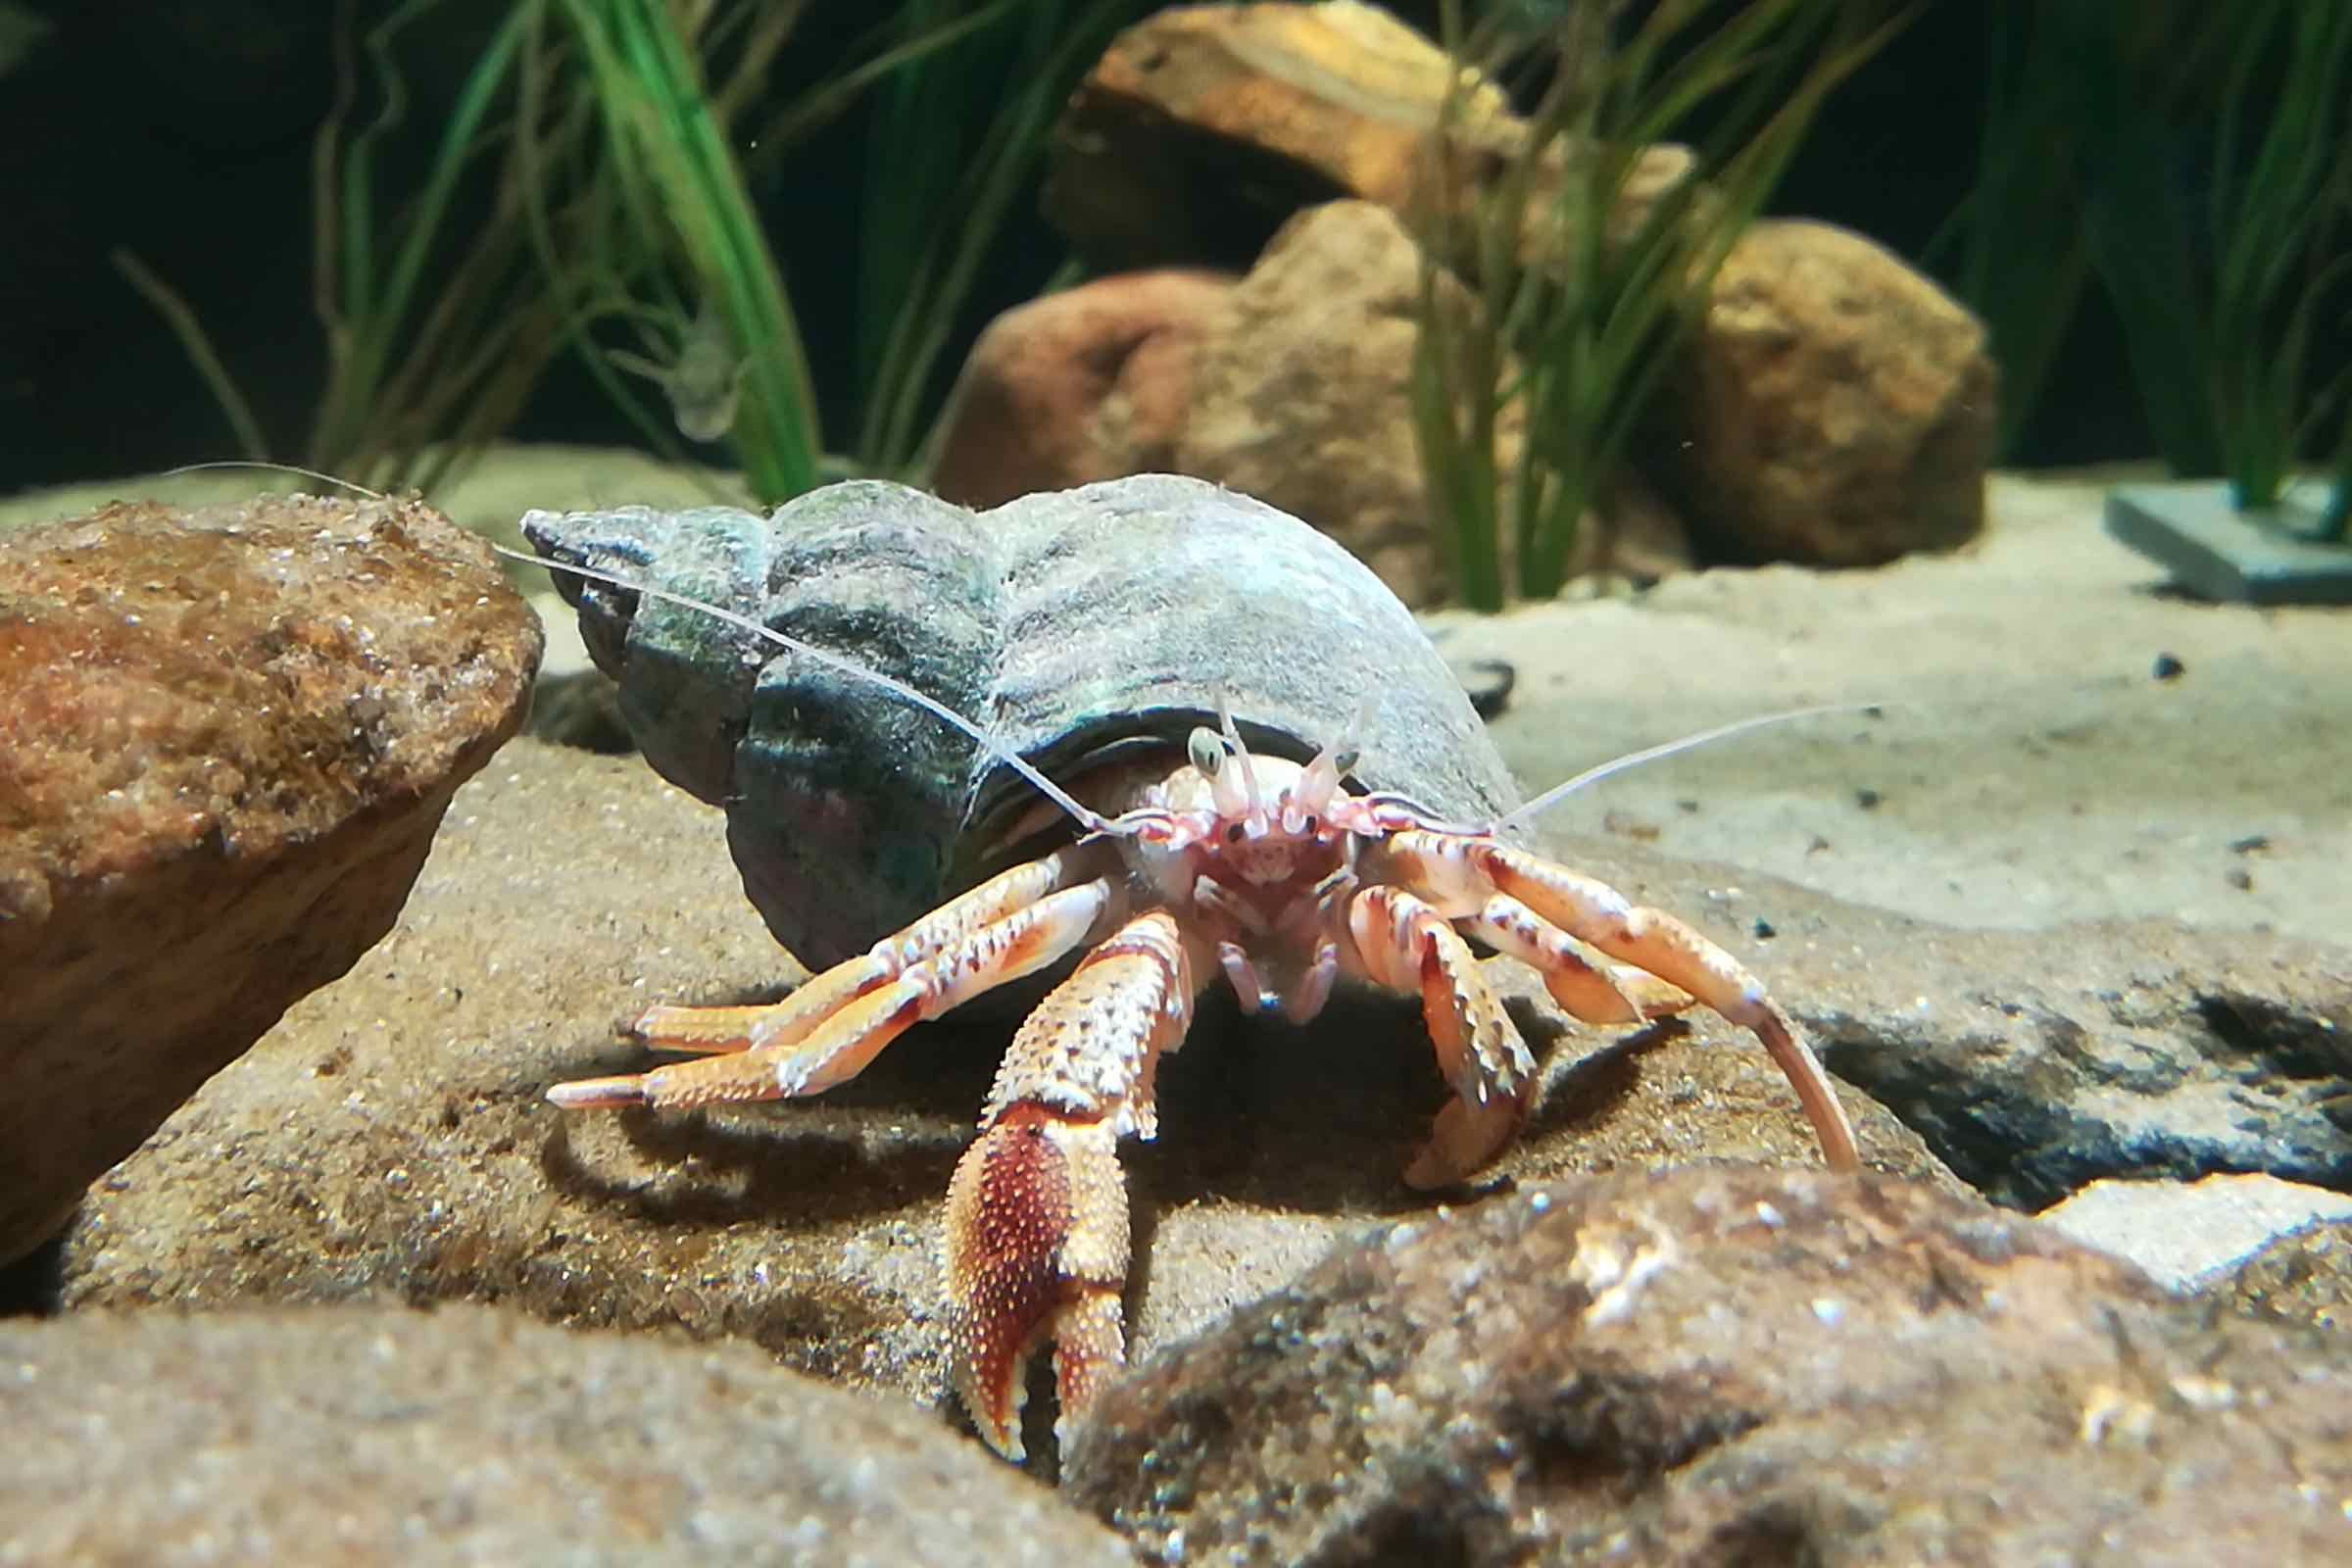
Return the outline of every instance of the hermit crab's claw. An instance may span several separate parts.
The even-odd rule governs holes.
[[[1152,1135],[1152,1082],[1157,1055],[1182,1041],[1194,989],[1175,920],[1157,910],[1130,922],[1088,956],[1021,1026],[999,1073],[978,1139],[959,1162],[950,1189],[946,1241],[954,1383],[983,1439],[1008,1459],[1025,1456],[1020,1425],[1029,1357],[1042,1343],[1052,1342],[1061,1415],[1055,1431],[1065,1446],[1124,1358],[1121,1299],[1129,1261],[1128,1206],[1114,1144],[1121,1134]]]
[[[1053,1343],[1063,1434],[1084,1417],[1101,1387],[1124,1362],[1121,1296],[1129,1259],[1129,1229],[1124,1190],[1108,1124],[1058,1119],[1035,1106],[1019,1106],[988,1130],[959,1163],[949,1193],[947,1264],[954,1382],[981,1437],[1008,1459],[1025,1458],[1020,1427],[1030,1356],[1042,1342]]]

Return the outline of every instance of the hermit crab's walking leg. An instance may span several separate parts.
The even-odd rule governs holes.
[[[1407,1185],[1421,1189],[1445,1186],[1467,1177],[1496,1156],[1518,1132],[1536,1081],[1536,1063],[1494,992],[1487,983],[1466,941],[1430,903],[1401,888],[1375,885],[1356,895],[1347,910],[1356,972],[1376,984],[1418,995],[1441,1069],[1455,1093],[1438,1114],[1429,1140],[1403,1173]]]
[[[1421,892],[1452,918],[1493,919],[1496,894],[1610,957],[1625,961],[1679,988],[1731,1022],[1753,1031],[1793,1087],[1831,1168],[1854,1169],[1859,1162],[1853,1132],[1827,1075],[1793,1020],[1732,956],[1670,913],[1637,906],[1606,884],[1489,839],[1421,830],[1393,833],[1379,847],[1379,874]]]
[[[1629,964],[1592,962],[1569,935],[1515,899],[1496,892],[1475,913],[1455,919],[1456,929],[1485,941],[1497,952],[1537,969],[1554,1002],[1579,1021],[1598,1026],[1645,1022],[1684,1011],[1695,1004],[1688,993]]]
[[[1086,1418],[1102,1385],[1125,1363],[1121,1298],[1129,1260],[1129,1212],[1114,1142],[1126,1133],[1149,1139],[1154,1133],[1153,1083],[1158,1055],[1182,1043],[1195,993],[1189,962],[1173,916],[1158,910],[1135,918],[1092,952],[1024,1022],[1003,1062],[984,1113],[982,1134],[959,1161],[951,1186],[945,1233],[955,1384],[985,1441],[1009,1459],[1024,1457],[1019,1423],[1029,1355],[1043,1339],[1054,1341],[1062,1443]]]
[[[814,977],[777,1004],[751,1007],[655,1007],[639,1018],[634,1031],[654,1049],[709,1053],[707,1059],[674,1063],[641,1073],[562,1083],[548,1090],[549,1100],[565,1108],[634,1104],[671,1107],[813,1095],[857,1075],[887,1044],[917,1022],[939,1016],[973,997],[1055,963],[1113,915],[1120,883],[1100,873],[1104,858],[1081,845],[1007,870],[854,957]]]

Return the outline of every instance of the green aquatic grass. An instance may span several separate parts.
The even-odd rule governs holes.
[[[1957,294],[1984,321],[2001,376],[1995,451],[2008,456],[2038,409],[2042,389],[2092,278],[2089,249],[2080,217],[2082,200],[2079,169],[2066,151],[2072,136],[2067,107],[2077,67],[2067,49],[2047,47],[2016,5],[1996,0],[1986,9],[1987,101],[1978,142],[1977,178],[1969,194],[1928,248],[1928,256],[1944,267]]]
[[[820,446],[815,403],[798,324],[776,261],[704,82],[702,63],[662,0],[559,0],[580,48],[604,124],[604,146],[616,195],[614,216],[629,240],[673,259],[687,290],[717,316],[733,343],[758,349],[743,355],[740,390],[732,436],[754,492],[766,500],[782,500],[818,484]],[[614,377],[606,376],[607,390],[620,396]]]
[[[824,61],[795,60],[796,89],[778,98],[774,70],[810,7],[806,0],[507,0],[493,8],[402,0],[363,29],[351,4],[339,12],[336,96],[313,157],[315,298],[329,366],[304,461],[370,483],[431,486],[511,424],[557,356],[573,352],[655,451],[682,459],[683,407],[641,377],[716,343],[739,366],[724,431],[757,494],[777,501],[848,470],[920,476],[940,395],[940,360],[1009,215],[1032,185],[1049,128],[1071,88],[1116,28],[1150,8],[1143,0],[928,0],[891,10]],[[856,275],[859,316],[856,433],[846,457],[827,456],[795,306],[754,192],[809,135],[868,99],[876,102],[862,228],[826,258]],[[437,127],[416,125],[400,54],[425,23],[481,28],[480,48]],[[127,257],[124,273],[166,316],[252,455],[266,446],[193,316]],[[432,137],[418,175],[399,177],[420,128]]]
[[[1460,0],[1444,0],[1441,35],[1449,55],[1484,77],[1509,81],[1534,70],[1542,78],[1523,140],[1482,190],[1446,187],[1458,176],[1456,159],[1440,157],[1424,256],[1412,394],[1420,456],[1457,599],[1477,609],[1497,609],[1511,596],[1549,598],[1564,585],[1581,519],[1616,474],[1647,402],[1699,315],[1730,248],[1762,208],[1829,92],[1907,22],[1912,9],[1857,0],[1760,0],[1729,10],[1706,0],[1658,0],[1654,5],[1502,3],[1472,19]],[[1697,172],[1658,194],[1631,234],[1611,234],[1643,147],[1680,138],[1693,144]],[[1458,135],[1473,76],[1466,71],[1452,87],[1437,134]],[[1503,411],[1518,404],[1527,436],[1507,466],[1499,439]],[[1468,293],[1453,288],[1447,265],[1467,273]],[[1536,227],[1564,241],[1528,247]],[[1547,191],[1547,166],[1562,172]]]
[[[2212,288],[2207,343],[2212,416],[2234,502],[2242,509],[2277,506],[2300,454],[2318,438],[2330,402],[2352,393],[2352,370],[2320,378],[2311,360],[2314,337],[2331,313],[2352,314],[2352,257],[2340,248],[2352,208],[2352,6],[2297,4],[2294,0],[2242,0],[2234,14],[2244,27],[2222,88],[2215,179],[2209,214],[2221,261]],[[2274,64],[2284,71],[2274,92],[2265,89]]]
[[[1993,77],[1977,188],[1952,227],[1960,244],[1959,292],[1986,318],[2004,373],[2004,438],[2020,429],[2088,280],[2105,292],[2122,321],[2134,383],[2160,454],[2176,474],[2224,474],[2241,507],[2275,506],[2300,458],[2324,451],[2334,418],[2352,419],[2352,375],[2317,363],[2313,351],[2352,309],[2352,264],[2341,254],[2352,211],[2352,7],[2265,0],[2217,7],[2202,0],[2153,0],[2132,7],[2001,2],[1989,10]]]
[[[374,483],[430,486],[456,462],[510,423],[557,349],[557,319],[536,280],[533,262],[513,222],[492,222],[462,238],[448,232],[451,210],[469,181],[484,177],[506,150],[497,119],[528,18],[528,7],[510,12],[491,35],[443,124],[423,183],[386,219],[379,218],[377,158],[385,141],[402,129],[410,104],[392,54],[400,33],[442,6],[445,0],[406,0],[363,36],[381,109],[356,135],[347,132],[360,79],[347,10],[338,33],[336,105],[316,143],[314,156],[315,307],[325,333],[329,368],[305,458],[309,466]]]
[[[880,84],[869,140],[858,250],[858,357],[861,415],[850,457],[863,471],[920,480],[927,470],[941,355],[968,305],[975,280],[1018,199],[1032,190],[1052,124],[1086,72],[1119,28],[1152,8],[1136,0],[1032,0],[977,6],[949,0],[912,0],[897,9],[898,50],[910,56]],[[924,38],[950,40],[946,46],[912,50]]]
[[[2319,517],[2318,534],[2324,541],[2352,544],[2352,389],[2345,389],[2341,398],[2341,427],[2336,439],[2329,467],[2328,490]],[[2347,379],[2352,379],[2352,372],[2347,372]]]
[[[752,88],[801,18],[805,6],[693,8],[710,24],[699,42],[684,34],[686,8],[654,0],[559,0],[587,53],[592,95],[605,121],[610,199],[588,246],[558,247],[554,223],[535,223],[550,270],[569,280],[568,323],[602,384],[658,448],[671,444],[655,398],[615,373],[616,354],[596,332],[612,321],[628,322],[649,345],[676,349],[693,338],[701,313],[714,310],[741,355],[743,378],[731,439],[757,493],[777,500],[846,472],[921,479],[927,466],[941,358],[1015,201],[1030,189],[1054,117],[1116,27],[1149,7],[1132,0],[922,0],[888,12],[795,98],[762,105]],[[854,432],[844,451],[828,456],[792,300],[751,196],[752,182],[861,98],[872,108],[865,190],[856,241],[836,253],[856,280]],[[736,66],[726,81],[705,81],[696,73],[723,45]],[[756,131],[726,139],[724,123],[758,118]]]

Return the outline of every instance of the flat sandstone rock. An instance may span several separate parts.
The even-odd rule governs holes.
[[[211,1563],[819,1563],[844,1567],[954,1562],[1114,1568],[1131,1560],[1116,1537],[1062,1505],[1042,1487],[906,1411],[777,1370],[754,1349],[562,1332],[487,1308],[451,1306],[430,1313],[392,1309],[77,1316],[51,1324],[0,1324],[0,1562]]]

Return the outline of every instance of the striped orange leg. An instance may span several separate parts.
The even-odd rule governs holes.
[[[1121,1135],[1154,1136],[1153,1084],[1158,1055],[1181,1045],[1195,995],[1190,964],[1172,915],[1156,910],[1133,919],[1088,955],[1023,1023],[1006,1054],[984,1112],[981,1135],[959,1161],[950,1189],[946,1225],[953,1374],[956,1389],[985,1442],[1010,1459],[1023,1458],[1020,1423],[1028,1360],[1041,1342],[1052,1341],[1060,1409],[1055,1435],[1066,1446],[1103,1385],[1124,1363],[1122,1297],[1129,1260],[1128,1201],[1114,1145]]]
[[[1853,1131],[1829,1078],[1795,1022],[1734,956],[1671,914],[1636,905],[1606,884],[1489,839],[1414,829],[1393,835],[1381,845],[1380,873],[1413,889],[1483,935],[1502,934],[1498,948],[1528,956],[1552,977],[1553,936],[1571,937],[1668,984],[1736,1024],[1753,1032],[1792,1086],[1830,1167],[1846,1171],[1859,1165]],[[1637,995],[1627,1000],[1643,1016],[1651,1015],[1650,999]],[[1552,994],[1576,1010],[1557,985]]]
[[[1113,915],[1119,887],[1083,845],[1007,870],[858,956],[812,978],[781,1002],[765,1006],[655,1007],[639,1018],[634,1031],[654,1049],[705,1054],[704,1059],[670,1064],[643,1072],[553,1085],[547,1098],[564,1108],[640,1104],[674,1107],[813,1095],[857,1075],[892,1041],[916,1022],[939,1016],[973,997],[1054,963]]]
[[[1521,1127],[1536,1079],[1535,1061],[1463,938],[1431,904],[1402,888],[1375,885],[1356,895],[1348,910],[1354,972],[1378,985],[1418,995],[1441,1069],[1455,1092],[1435,1119],[1430,1138],[1403,1173],[1406,1184],[1420,1190],[1448,1185],[1474,1173],[1501,1152]]]
[[[1629,964],[1592,961],[1574,939],[1517,900],[1498,892],[1488,899],[1476,913],[1455,919],[1456,928],[1539,971],[1552,1000],[1578,1021],[1598,1026],[1645,1022],[1680,1013],[1696,1004],[1688,993]]]

